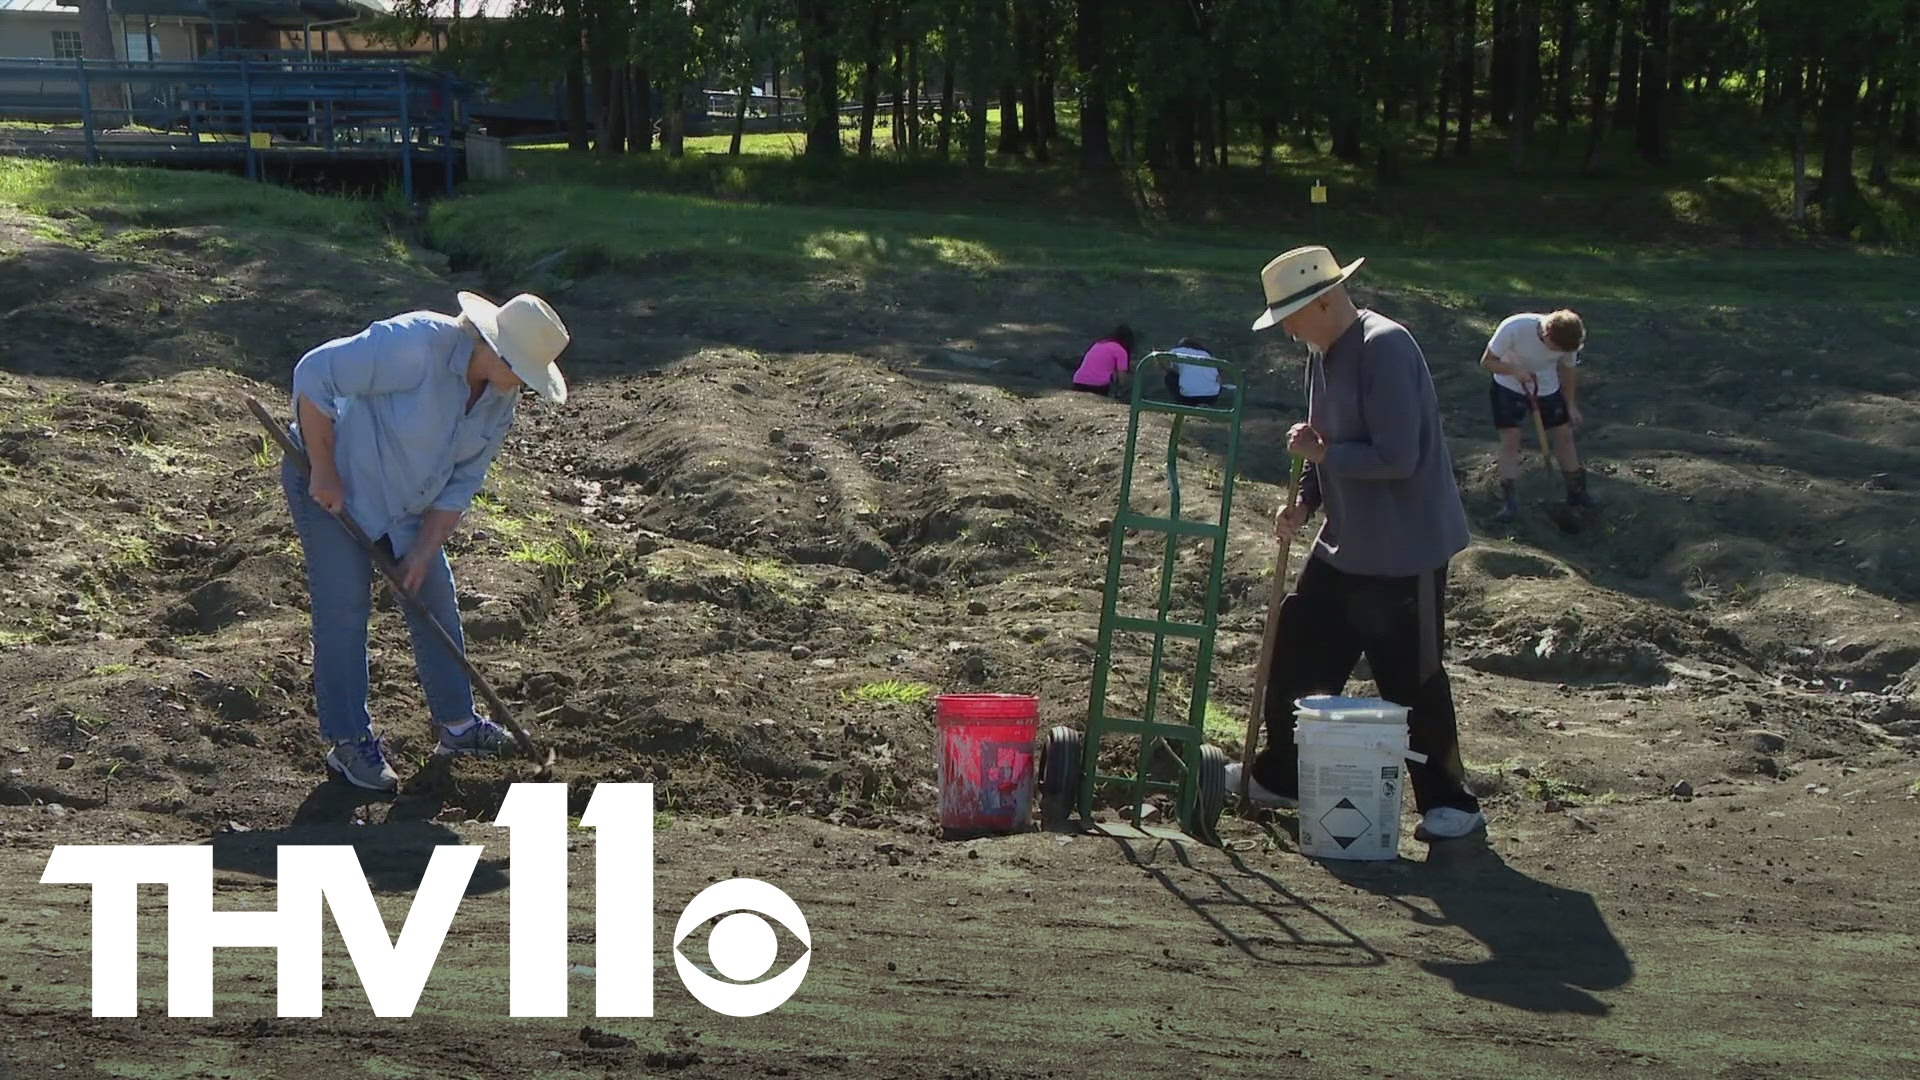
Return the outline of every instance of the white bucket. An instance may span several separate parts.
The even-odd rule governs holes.
[[[1299,841],[1301,853],[1307,857],[1352,860],[1397,859],[1404,776],[1403,758],[1424,762],[1426,757],[1408,750],[1407,708],[1382,699],[1323,696],[1304,697],[1296,702],[1295,742],[1298,747]]]

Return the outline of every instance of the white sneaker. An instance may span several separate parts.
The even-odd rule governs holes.
[[[1255,779],[1249,778],[1248,797],[1257,805],[1287,809],[1297,809],[1298,804],[1297,800],[1271,792]],[[1226,789],[1229,794],[1237,794],[1241,783],[1242,764],[1232,763],[1226,766]]]
[[[1426,813],[1415,831],[1415,839],[1424,841],[1461,838],[1486,827],[1487,822],[1482,812],[1469,812],[1451,807],[1436,807]]]

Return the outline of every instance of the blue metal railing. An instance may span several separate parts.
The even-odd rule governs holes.
[[[86,162],[99,163],[101,132],[116,131],[116,143],[130,137],[126,129],[141,129],[153,140],[185,135],[198,148],[211,136],[215,150],[237,139],[249,179],[262,176],[260,137],[283,151],[387,148],[398,156],[406,197],[412,198],[415,157],[443,166],[446,190],[453,189],[457,134],[464,134],[463,111],[477,88],[450,75],[403,63],[364,61],[254,60],[171,62],[120,62],[0,58],[0,116],[21,119],[79,119]]]

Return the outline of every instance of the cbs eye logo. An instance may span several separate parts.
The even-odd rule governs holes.
[[[759,1015],[778,1007],[795,994],[806,974],[811,956],[810,932],[799,908],[781,889],[758,879],[736,878],[714,883],[695,897],[682,912],[673,935],[673,956],[682,985],[703,1005],[719,1013],[740,1017]],[[691,963],[681,951],[681,943],[694,928],[721,914],[727,914],[711,931],[708,948],[712,966],[733,983],[713,978]],[[797,938],[806,950],[788,970],[763,982],[753,982],[769,971],[779,952],[776,932],[760,914],[772,916]]]

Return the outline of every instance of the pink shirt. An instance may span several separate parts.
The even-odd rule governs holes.
[[[1117,342],[1110,340],[1103,340],[1093,344],[1086,353],[1078,369],[1073,376],[1073,382],[1080,385],[1105,387],[1109,385],[1115,372],[1128,370],[1128,354],[1126,349]]]

